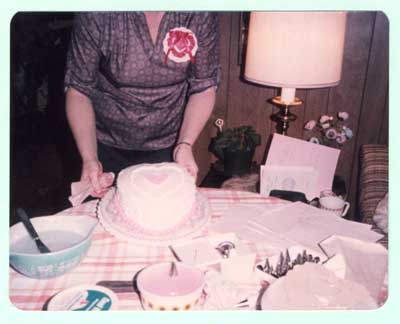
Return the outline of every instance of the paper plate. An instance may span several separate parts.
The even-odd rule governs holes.
[[[47,309],[49,311],[103,311],[116,310],[118,307],[118,296],[112,291],[104,287],[96,285],[77,285],[62,291],[58,293],[50,299]]]
[[[127,227],[113,222],[114,217],[116,216],[114,208],[110,208],[112,203],[112,199],[116,188],[113,188],[106,193],[99,203],[98,210],[98,217],[102,225],[109,233],[118,238],[127,241],[140,245],[157,246],[165,247],[169,245],[189,240],[201,233],[201,232],[209,222],[211,213],[208,200],[204,195],[199,192],[196,192],[196,208],[194,214],[178,227],[170,232],[156,235],[144,232],[138,228],[127,228]]]

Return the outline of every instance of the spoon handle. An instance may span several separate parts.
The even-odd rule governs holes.
[[[18,208],[16,212],[23,224],[34,241],[35,242],[38,249],[41,253],[49,253],[50,251],[48,247],[42,242],[33,226],[33,225],[30,220],[24,209],[20,208]]]
[[[181,262],[182,261],[172,246],[173,245],[169,245],[168,247],[172,254],[178,262]]]
[[[133,282],[131,281],[130,281],[108,280],[110,281],[100,281],[95,284],[98,285],[108,288],[117,293],[130,293],[135,292],[133,284]]]

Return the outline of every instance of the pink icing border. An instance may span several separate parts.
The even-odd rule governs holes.
[[[127,228],[128,230],[139,231],[145,234],[154,236],[159,235],[166,235],[176,231],[180,227],[189,219],[195,214],[196,210],[196,201],[192,206],[191,210],[187,214],[183,216],[182,220],[172,227],[168,229],[164,230],[150,230],[145,228],[129,218],[125,213],[120,202],[120,196],[116,190],[110,203],[114,208],[115,213],[115,217],[112,218],[112,221],[118,225]]]

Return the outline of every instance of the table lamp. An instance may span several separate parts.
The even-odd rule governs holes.
[[[268,86],[281,88],[281,95],[270,100],[280,108],[279,112],[272,115],[271,119],[278,122],[278,129],[285,135],[289,126],[289,122],[296,120],[296,115],[290,112],[290,106],[298,106],[302,104],[301,100],[295,96],[295,88],[320,88],[336,86],[340,82],[342,65],[346,22],[346,13],[342,12],[251,12],[247,45],[244,78],[251,82]]]

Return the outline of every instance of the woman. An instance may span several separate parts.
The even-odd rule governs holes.
[[[99,181],[103,171],[118,173],[122,168],[139,163],[154,163],[173,160],[185,167],[195,177],[198,170],[192,152],[192,147],[212,112],[215,101],[216,90],[219,80],[217,17],[216,13],[162,12],[117,12],[95,13],[81,13],[76,16],[68,57],[65,80],[67,117],[82,159],[82,168],[81,179],[90,181],[96,193],[101,194],[105,189]]]

